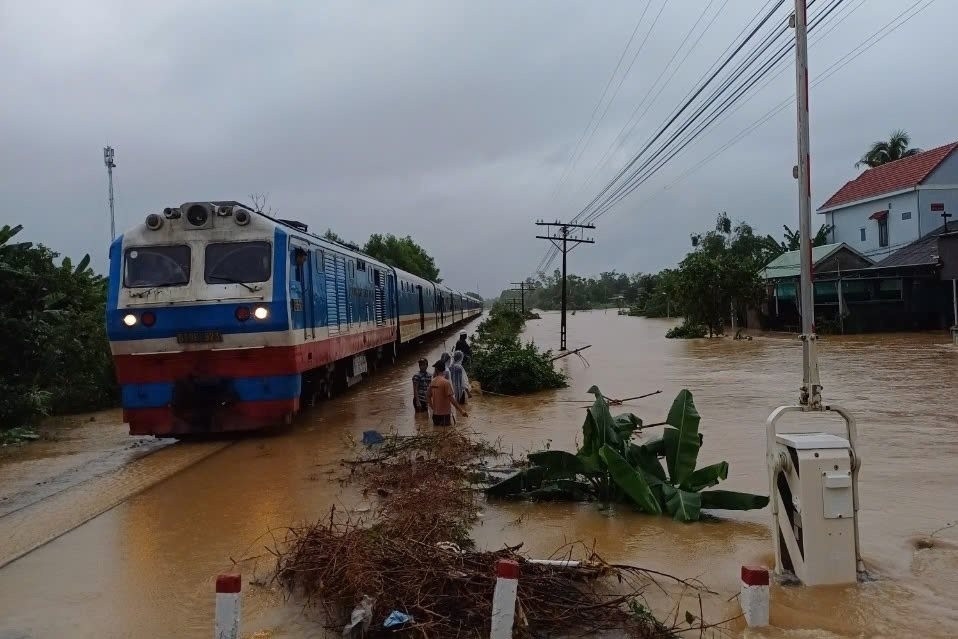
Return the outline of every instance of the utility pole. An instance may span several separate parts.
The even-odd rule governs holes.
[[[549,240],[562,254],[561,316],[560,325],[560,351],[566,351],[567,323],[566,317],[567,305],[567,253],[580,244],[593,244],[595,240],[578,237],[570,237],[570,231],[574,229],[594,229],[595,225],[585,224],[562,223],[558,221],[552,222],[540,221],[535,222],[537,226],[549,227],[548,235],[537,235],[535,238]],[[559,230],[552,232],[552,227]],[[572,248],[568,247],[571,242]]]
[[[798,181],[801,272],[800,287],[803,357],[803,381],[799,403],[806,410],[821,410],[821,385],[818,365],[812,266],[810,167],[808,68],[807,27],[807,0],[795,0],[795,11],[791,21],[795,31],[796,49],[797,145],[798,163],[793,172],[794,176]]]
[[[114,205],[113,170],[116,166],[114,159],[114,149],[109,146],[103,148],[104,162],[108,172],[109,196],[110,220],[111,243],[115,238],[115,222]]]
[[[534,285],[523,282],[513,282],[509,284],[515,286],[519,286],[510,290],[520,292],[521,308],[522,313],[524,314],[526,310],[524,300],[525,292],[534,290]]]

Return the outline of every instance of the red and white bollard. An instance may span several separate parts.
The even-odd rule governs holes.
[[[759,566],[741,566],[741,588],[739,600],[748,627],[763,627],[769,624],[770,595],[769,588],[769,572],[766,568]]]
[[[499,559],[496,565],[496,574],[497,578],[493,596],[493,601],[490,639],[512,639],[517,597],[519,565],[515,560]]]
[[[239,574],[218,575],[216,582],[216,594],[214,632],[214,639],[239,639],[240,627],[240,603],[242,578]]]

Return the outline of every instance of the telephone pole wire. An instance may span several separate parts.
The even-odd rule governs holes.
[[[536,238],[550,241],[562,254],[561,316],[560,325],[560,351],[565,351],[567,346],[567,321],[566,317],[567,305],[567,253],[580,244],[593,244],[595,240],[581,237],[570,237],[570,232],[575,229],[596,229],[593,224],[579,224],[559,222],[545,222],[540,220],[536,222],[536,226],[547,227],[546,235],[537,235]]]

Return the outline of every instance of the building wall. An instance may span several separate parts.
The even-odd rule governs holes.
[[[940,163],[938,167],[923,181],[923,185],[939,185],[953,186],[958,185],[958,153],[953,152],[950,156]]]
[[[915,191],[852,205],[823,214],[824,222],[833,226],[830,240],[835,243],[844,242],[851,247],[875,261],[879,261],[901,247],[917,239],[927,231],[927,220],[923,221],[918,212],[918,195]],[[878,222],[869,218],[874,212],[888,209],[888,247],[880,247]],[[865,241],[861,240],[861,228],[865,228]],[[927,207],[924,193],[920,202]]]
[[[953,215],[948,220],[953,223],[958,219],[958,188],[931,188],[923,186],[918,189],[918,207],[921,213],[919,219],[921,236],[937,229],[943,225],[943,219],[940,212],[931,212],[931,205],[938,202],[945,204],[945,211]]]

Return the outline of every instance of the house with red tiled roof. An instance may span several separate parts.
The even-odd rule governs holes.
[[[958,218],[958,141],[864,171],[856,178],[846,183],[817,210],[832,228],[829,240],[833,243],[844,243],[875,261],[880,261],[942,226],[945,221],[941,213],[953,213]]]

